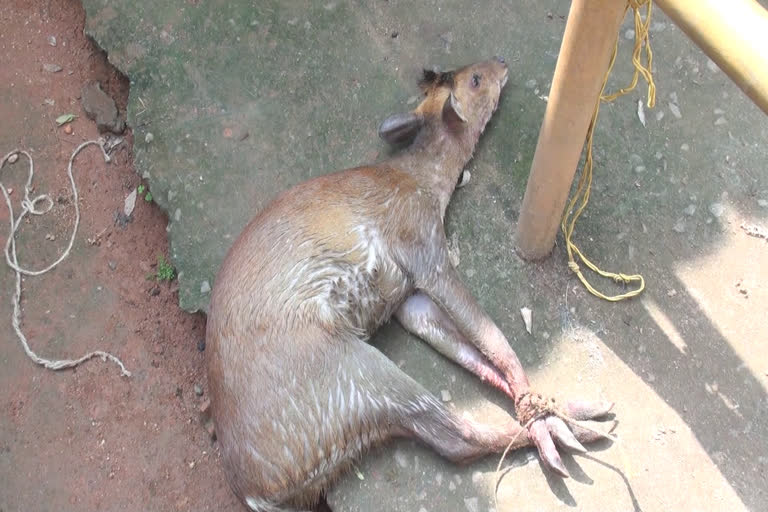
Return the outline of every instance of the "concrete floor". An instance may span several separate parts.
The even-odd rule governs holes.
[[[336,511],[539,510],[763,510],[768,503],[767,340],[768,244],[745,234],[741,223],[765,225],[768,214],[768,175],[765,171],[768,119],[658,9],[651,30],[659,101],[642,126],[636,112],[646,86],[602,109],[597,135],[594,199],[576,230],[579,245],[605,267],[644,274],[648,289],[639,299],[619,304],[604,304],[586,293],[568,271],[560,241],[550,260],[527,264],[514,254],[512,238],[570,2],[557,0],[471,3],[455,1],[294,2],[166,2],[85,0],[88,31],[132,81],[127,118],[135,133],[135,168],[148,179],[156,201],[168,212],[172,256],[179,274],[181,306],[189,311],[204,310],[218,264],[243,225],[279,191],[314,175],[374,160],[388,151],[376,138],[377,123],[391,112],[408,109],[419,93],[415,83],[421,67],[449,67],[500,54],[510,62],[511,75],[499,109],[470,164],[472,182],[456,194],[447,216],[447,230],[460,251],[459,272],[511,341],[538,388],[555,396],[615,399],[620,442],[566,462],[574,478],[564,482],[543,472],[532,452],[521,452],[507,459],[514,466],[498,488],[498,509],[493,503],[496,456],[461,469],[410,443],[397,443],[364,459],[358,470],[339,483],[328,498]],[[503,399],[392,324],[373,342],[434,393],[449,390],[452,405],[479,418],[510,410]],[[609,89],[630,80],[631,22],[628,17],[620,36],[620,56]],[[526,334],[518,312],[523,305],[533,309],[534,335]]]

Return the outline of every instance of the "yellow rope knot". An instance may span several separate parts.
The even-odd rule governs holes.
[[[561,229],[565,239],[569,267],[578,277],[588,291],[599,298],[615,302],[639,295],[645,288],[644,278],[639,274],[631,275],[603,271],[590,261],[578,248],[572,240],[575,224],[587,205],[590,196],[593,172],[593,139],[601,101],[610,102],[634,90],[641,74],[648,84],[647,104],[650,109],[654,107],[656,89],[651,72],[653,55],[650,46],[649,33],[652,5],[651,0],[627,0],[627,12],[630,8],[634,10],[635,40],[632,59],[635,68],[632,80],[628,86],[610,95],[604,94],[607,81],[615,62],[618,48],[618,34],[608,69],[606,73],[588,130],[586,140],[586,153],[584,166],[576,190],[566,209],[561,222]],[[575,260],[575,256],[579,257],[583,263],[595,273],[623,284],[638,283],[638,288],[613,296],[607,296],[597,290],[586,280]],[[643,6],[647,7],[645,18],[639,13]],[[643,62],[643,50],[645,50],[645,62]]]

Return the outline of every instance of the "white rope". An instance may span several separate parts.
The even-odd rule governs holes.
[[[67,171],[74,197],[75,219],[74,226],[67,247],[57,260],[41,270],[30,270],[19,265],[17,255],[15,238],[21,222],[27,214],[42,215],[50,211],[54,205],[50,195],[42,194],[30,199],[34,171],[32,156],[25,151],[16,149],[5,155],[0,163],[0,172],[8,161],[15,162],[21,154],[29,160],[28,178],[24,190],[24,196],[21,201],[21,210],[18,218],[14,220],[14,212],[8,190],[0,180],[0,186],[9,211],[10,227],[5,247],[6,264],[16,273],[16,285],[13,301],[12,325],[28,357],[37,364],[52,370],[71,369],[94,357],[101,357],[104,362],[108,359],[120,367],[122,375],[130,377],[131,373],[127,370],[121,360],[109,353],[101,351],[93,351],[77,359],[53,360],[42,358],[32,351],[26,337],[21,329],[22,314],[20,305],[22,290],[22,275],[37,276],[50,271],[60,263],[69,255],[76,236],[80,220],[78,193],[73,174],[73,162],[82,149],[90,145],[98,145],[107,163],[111,161],[103,138],[83,142],[75,149],[70,158]],[[43,200],[48,204],[40,210],[37,205]]]

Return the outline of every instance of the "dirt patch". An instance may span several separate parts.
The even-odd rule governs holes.
[[[82,222],[71,257],[49,274],[24,279],[24,329],[35,351],[50,358],[76,357],[91,350],[108,350],[121,358],[134,375],[123,379],[115,366],[95,359],[74,370],[54,373],[34,365],[27,359],[10,327],[10,298],[14,274],[3,265],[0,284],[0,511],[91,510],[242,510],[225,484],[215,447],[199,418],[207,390],[203,366],[204,317],[185,314],[178,307],[176,283],[154,281],[158,255],[167,255],[166,218],[157,206],[141,197],[129,222],[116,222],[116,212],[122,211],[124,198],[142,182],[133,170],[130,131],[107,166],[96,148],[86,149],[75,162],[75,178],[79,188]],[[66,164],[73,149],[83,141],[99,137],[95,123],[87,118],[79,103],[83,85],[95,79],[125,113],[129,82],[109,65],[105,56],[83,33],[85,14],[78,0],[18,1],[5,5],[0,14],[0,154],[16,148],[30,150],[35,160],[35,192],[51,194],[55,204],[51,215],[24,224],[19,237],[19,256],[25,266],[39,268],[54,260],[66,244],[73,222],[72,194],[66,176]],[[22,160],[3,170],[0,179],[9,188],[17,210],[27,164]],[[57,116],[68,113],[77,115],[69,135],[53,121]],[[8,212],[4,205],[0,206],[0,244],[5,245]]]

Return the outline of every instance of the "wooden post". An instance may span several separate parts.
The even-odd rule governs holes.
[[[553,247],[557,231],[585,140],[586,134],[626,9],[626,0],[573,0],[570,10],[554,75],[544,119],[541,127],[519,220],[516,241],[518,252],[525,259],[538,259],[547,256]]]
[[[754,0],[655,0],[657,4],[691,40],[698,46],[768,115],[768,11]]]

